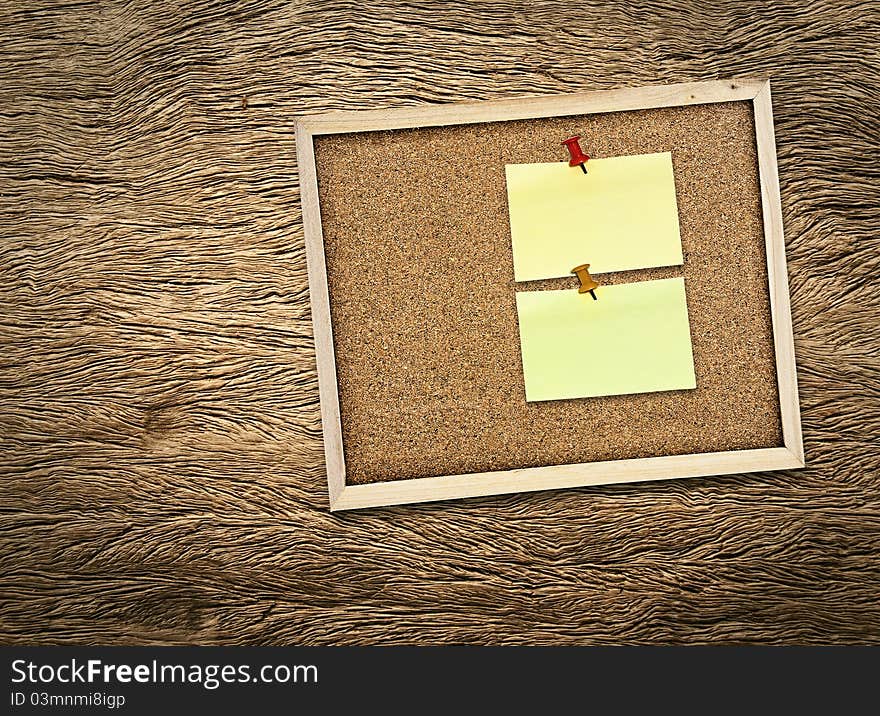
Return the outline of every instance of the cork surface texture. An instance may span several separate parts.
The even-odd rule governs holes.
[[[315,144],[348,483],[356,483],[594,461],[780,446],[782,442],[751,102],[728,103],[557,118],[315,137]],[[596,275],[600,283],[623,283],[670,276],[685,277],[698,389],[531,403],[525,401],[514,291],[578,287],[577,277],[522,283],[514,283],[504,164],[562,160],[569,155],[560,140],[580,133],[583,147],[593,158],[672,151],[684,259],[683,266]],[[571,222],[590,222],[588,215],[571,215]],[[651,345],[644,345],[645,361],[651,361]]]

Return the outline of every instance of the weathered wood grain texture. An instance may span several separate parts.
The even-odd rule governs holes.
[[[559,2],[457,4],[298,2],[3,3],[0,54],[0,454],[2,524],[0,638],[5,643],[435,643],[880,642],[880,464],[880,350],[878,140],[877,3],[852,0],[774,5],[746,2],[583,5]],[[808,469],[793,472],[532,494],[331,515],[327,508],[292,118],[301,113],[505,97],[734,76],[771,75]]]

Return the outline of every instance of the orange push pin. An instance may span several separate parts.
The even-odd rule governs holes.
[[[572,269],[571,273],[576,274],[580,282],[579,293],[584,293],[589,292],[593,299],[594,300],[598,300],[593,290],[601,285],[593,280],[588,270],[590,265],[591,264],[583,264]]]

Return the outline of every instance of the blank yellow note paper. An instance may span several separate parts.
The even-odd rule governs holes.
[[[516,296],[526,397],[528,402],[674,390],[695,388],[696,384],[684,283],[682,277],[618,285],[601,286],[595,290],[597,300],[573,290],[516,292]]]
[[[506,174],[515,281],[528,281],[568,275],[573,267],[588,263],[592,274],[682,264],[682,252],[671,154],[667,152],[591,160],[587,163],[588,175],[564,162],[506,165]]]

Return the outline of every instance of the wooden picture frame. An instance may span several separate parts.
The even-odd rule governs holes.
[[[690,83],[465,104],[435,105],[389,110],[328,113],[300,118],[296,123],[296,141],[323,430],[331,511],[593,485],[800,468],[805,466],[802,438],[776,154],[769,79]],[[319,135],[440,126],[637,110],[747,100],[753,104],[778,391],[783,440],[782,447],[617,460],[347,485],[332,326],[313,137]]]

